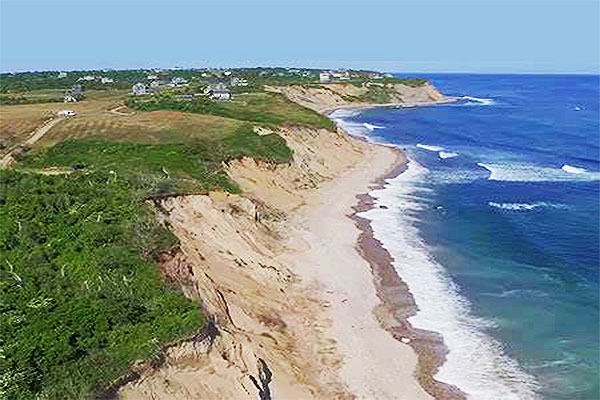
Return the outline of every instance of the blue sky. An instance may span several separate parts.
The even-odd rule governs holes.
[[[67,1],[0,1],[0,67],[2,71],[156,67],[199,67],[272,66],[343,67],[366,68],[397,72],[555,73],[600,73],[600,1],[495,1],[489,0],[467,1],[279,1],[275,2],[241,1]]]

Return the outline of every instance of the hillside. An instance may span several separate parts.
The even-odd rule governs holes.
[[[322,113],[343,107],[356,107],[380,105],[384,105],[405,107],[447,102],[454,100],[447,98],[429,83],[410,85],[402,83],[388,83],[366,82],[361,84],[347,83],[333,83],[317,85],[293,85],[268,87],[271,91],[282,94],[291,100],[306,107]]]

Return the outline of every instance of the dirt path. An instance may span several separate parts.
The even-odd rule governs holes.
[[[126,105],[122,105],[115,108],[109,110],[109,112],[110,112],[117,115],[125,116],[129,116],[135,114],[135,112],[126,113],[122,112],[119,111],[119,110],[127,107]]]
[[[50,120],[40,127],[35,130],[29,139],[28,139],[22,144],[30,146],[34,144],[40,139],[53,127],[61,121],[65,119],[65,117],[58,117]],[[18,147],[17,147],[10,150],[0,161],[0,168],[6,168],[15,163],[16,161],[13,156],[17,152]]]

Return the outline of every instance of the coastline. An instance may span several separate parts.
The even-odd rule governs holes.
[[[339,129],[335,132],[286,127],[279,132],[294,152],[294,163],[276,168],[247,159],[231,162],[227,172],[240,186],[245,196],[215,193],[166,199],[157,205],[159,218],[167,223],[181,242],[181,250],[163,261],[163,273],[168,280],[179,285],[187,296],[200,301],[215,324],[217,334],[211,342],[185,342],[166,350],[164,366],[142,368],[141,378],[120,389],[120,396],[127,399],[209,397],[255,399],[255,386],[250,379],[266,368],[273,374],[269,387],[274,398],[409,399],[458,399],[463,397],[441,396],[437,386],[430,385],[432,372],[423,367],[423,354],[437,347],[420,332],[407,332],[406,311],[414,310],[410,295],[389,264],[377,262],[369,250],[385,255],[384,248],[369,245],[374,241],[366,223],[359,224],[356,218],[357,200],[363,199],[386,178],[400,173],[407,166],[404,153],[388,146],[371,143]],[[257,222],[257,211],[272,219]],[[409,336],[416,342],[410,346],[400,339]],[[395,309],[395,301],[410,306]]]
[[[406,171],[409,161],[403,151],[397,148],[391,148],[397,155],[396,163],[391,169],[373,181],[369,193],[357,194],[358,203],[353,206],[354,213],[348,216],[354,221],[360,233],[356,243],[356,251],[369,263],[377,295],[381,302],[373,311],[382,327],[393,336],[395,340],[410,346],[417,356],[417,363],[415,377],[423,389],[434,398],[444,400],[463,400],[467,398],[465,393],[455,386],[435,380],[434,375],[445,361],[448,350],[439,333],[415,328],[406,320],[417,313],[418,308],[407,284],[400,278],[393,265],[394,259],[379,240],[375,238],[370,220],[358,215],[376,207],[374,199],[369,195],[370,191],[384,188],[386,180],[394,178]],[[446,98],[436,101],[405,104],[388,104],[350,105],[326,109],[322,112],[328,116],[340,109],[350,109],[361,110],[379,107],[392,107],[407,108],[438,105],[456,102],[458,98]],[[363,137],[358,137],[338,127],[344,133],[365,142],[369,145],[390,148],[384,144],[371,142]]]

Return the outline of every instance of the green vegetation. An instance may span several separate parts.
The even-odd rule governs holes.
[[[0,105],[9,105],[24,104],[47,103],[62,102],[64,98],[53,97],[55,98],[49,97],[34,97],[19,95],[0,95]]]
[[[156,221],[153,213],[144,201],[151,197],[187,193],[201,193],[218,188],[233,192],[239,191],[221,169],[222,163],[246,155],[269,162],[287,162],[292,154],[283,139],[275,134],[260,136],[253,132],[251,125],[245,124],[222,136],[195,138],[185,143],[148,144],[79,140],[72,140],[20,156],[17,170],[0,170],[0,399],[84,399],[100,392],[126,373],[132,362],[159,356],[161,344],[191,335],[201,327],[203,322],[198,306],[164,284],[154,261],[158,255],[178,245],[176,238]],[[65,172],[58,175],[45,175],[51,169]]]
[[[368,85],[368,92],[361,96],[360,99],[362,101],[375,104],[383,104],[392,102],[392,96],[395,92],[394,87],[374,85]]]
[[[131,108],[144,111],[167,110],[172,110],[220,116],[238,120],[276,125],[289,123],[317,128],[334,129],[335,125],[331,120],[312,110],[303,107],[278,94],[272,93],[255,93],[236,96],[236,101],[213,101],[205,97],[200,96],[188,101],[175,99],[170,93],[164,93],[147,98],[140,99],[133,97],[129,98],[127,105]]]
[[[68,176],[50,176],[12,171],[0,171],[0,399],[77,399],[102,389],[126,372],[132,361],[156,356],[161,342],[168,342],[189,334],[200,326],[202,320],[197,306],[178,293],[165,287],[152,258],[176,244],[176,240],[167,230],[158,225],[149,209],[133,194],[131,181],[101,172],[75,173]]]

